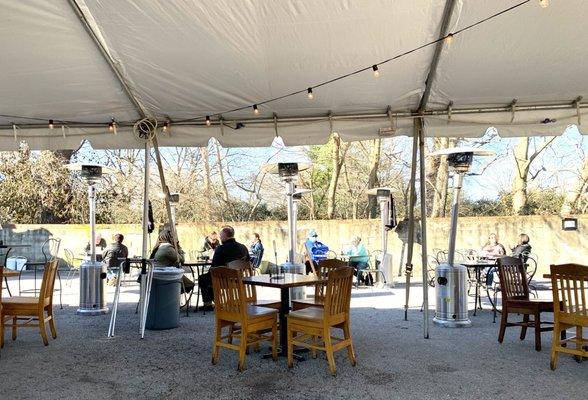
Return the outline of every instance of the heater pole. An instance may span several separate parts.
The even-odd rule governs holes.
[[[88,192],[90,215],[90,226],[91,236],[90,240],[91,260],[92,263],[96,262],[96,245],[95,241],[96,237],[96,202],[96,189],[93,184],[89,184],[88,188]]]
[[[384,201],[380,201],[380,205],[381,227],[381,239],[382,261],[387,252],[387,232],[385,226],[389,220],[389,199]]]
[[[448,264],[453,268],[456,243],[457,228],[459,201],[460,192],[462,187],[463,178],[463,174],[455,172],[453,180],[454,178],[453,187],[454,187],[453,200],[451,212],[451,224],[449,240],[448,257]]]
[[[296,218],[294,202],[293,195],[294,197],[295,186],[293,180],[289,179],[291,180],[286,181],[286,190],[288,213],[288,221],[289,247],[288,262],[292,264],[295,262],[296,240]]]

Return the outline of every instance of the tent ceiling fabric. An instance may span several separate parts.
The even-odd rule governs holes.
[[[282,0],[278,1],[194,0],[178,2],[159,0],[76,0],[144,110],[158,119],[180,120],[216,114],[299,90],[386,59],[438,38],[445,0],[426,1]],[[18,2],[0,0],[3,11],[0,15],[0,114],[39,118],[34,120],[0,116],[0,150],[14,150],[24,138],[33,149],[77,148],[82,138],[90,140],[94,148],[139,148],[143,146],[123,123],[115,136],[105,127],[111,118],[132,123],[141,117],[71,6],[65,0],[48,2],[41,0]],[[444,109],[451,100],[455,107],[507,106],[515,97],[522,103],[546,104],[568,102],[588,92],[584,76],[588,34],[580,28],[588,16],[588,2],[577,0],[555,0],[544,10],[534,0],[509,13],[457,35],[450,46],[444,45],[428,105],[433,109]],[[234,130],[236,121],[255,118],[250,108],[223,116],[227,124],[221,129],[218,124],[211,127],[173,124],[169,135],[160,134],[161,146],[201,146],[214,136],[225,146],[268,146],[278,133],[287,145],[326,143],[332,130],[338,132],[345,141],[377,138],[380,129],[395,125],[397,135],[412,134],[412,117],[390,121],[384,114],[389,105],[395,113],[418,109],[435,48],[431,46],[381,66],[377,80],[369,71],[315,89],[313,101],[301,94],[260,106],[260,117],[269,120],[265,123],[244,122],[244,128]],[[426,117],[424,125],[428,136],[480,136],[494,123],[501,136],[544,135],[561,134],[568,123],[577,123],[574,109],[544,112],[518,111],[513,122],[510,113],[476,113],[446,117]],[[515,4],[517,0],[458,1],[450,22],[451,32]],[[105,124],[98,127],[78,127],[73,124],[66,129],[28,128],[22,125],[50,120]],[[382,118],[328,119],[328,114],[381,114]],[[279,121],[291,117],[322,117],[314,121]],[[556,123],[540,124],[544,118],[556,118]],[[15,134],[11,124],[21,125]],[[276,125],[272,120],[275,113],[279,117]]]

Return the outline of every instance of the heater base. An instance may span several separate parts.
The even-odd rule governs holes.
[[[94,309],[85,309],[79,308],[76,312],[77,315],[92,316],[102,315],[107,314],[109,310],[108,308]]]
[[[435,317],[433,320],[434,324],[441,327],[448,328],[462,328],[471,327],[472,323],[470,319],[464,320],[452,320],[442,319]]]

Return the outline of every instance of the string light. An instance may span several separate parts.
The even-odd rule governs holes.
[[[452,33],[450,33],[446,36],[445,41],[448,46],[451,45],[451,44],[453,40],[454,34]]]
[[[209,126],[211,125],[210,115],[209,117],[207,114],[206,119],[206,125]]]
[[[380,76],[380,71],[379,73],[378,67],[375,63],[372,67],[374,77],[376,77],[376,78]]]
[[[539,5],[543,8],[547,8],[549,5],[549,0],[539,0]]]
[[[166,120],[163,125],[162,131],[165,133],[167,133],[170,125],[170,122],[167,120]]]
[[[50,118],[48,126],[50,130],[51,129],[54,129],[54,121],[55,120],[51,119]]]
[[[110,123],[108,124],[109,130],[109,131],[114,133],[116,136],[117,132],[117,124],[114,118],[112,118]]]
[[[253,106],[253,110],[254,114],[257,114],[255,115],[259,114],[259,110],[257,104],[254,104]]]
[[[311,99],[311,101],[314,97],[313,91],[311,87],[310,86],[307,90],[307,95],[308,99]]]

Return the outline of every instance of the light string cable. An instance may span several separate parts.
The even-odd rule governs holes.
[[[208,126],[211,117],[216,117],[248,109],[258,110],[259,106],[297,95],[313,93],[314,98],[313,89],[319,88],[347,78],[369,70],[378,71],[378,66],[386,64],[404,57],[445,40],[452,38],[456,35],[460,34],[512,11],[532,1],[533,0],[525,0],[520,2],[480,20],[434,40],[425,43],[407,51],[398,54],[392,57],[379,62],[359,69],[310,86],[306,85],[303,89],[298,90],[276,97],[221,112],[208,114],[191,118],[172,121],[167,122],[182,123],[186,123],[206,120]],[[26,119],[34,121],[48,121],[49,118],[10,115],[0,114],[0,117],[19,119]],[[80,124],[89,124],[81,121],[68,121],[55,119],[56,123],[71,125]],[[117,121],[118,125],[132,125],[133,121]],[[108,121],[103,125],[108,126]]]

